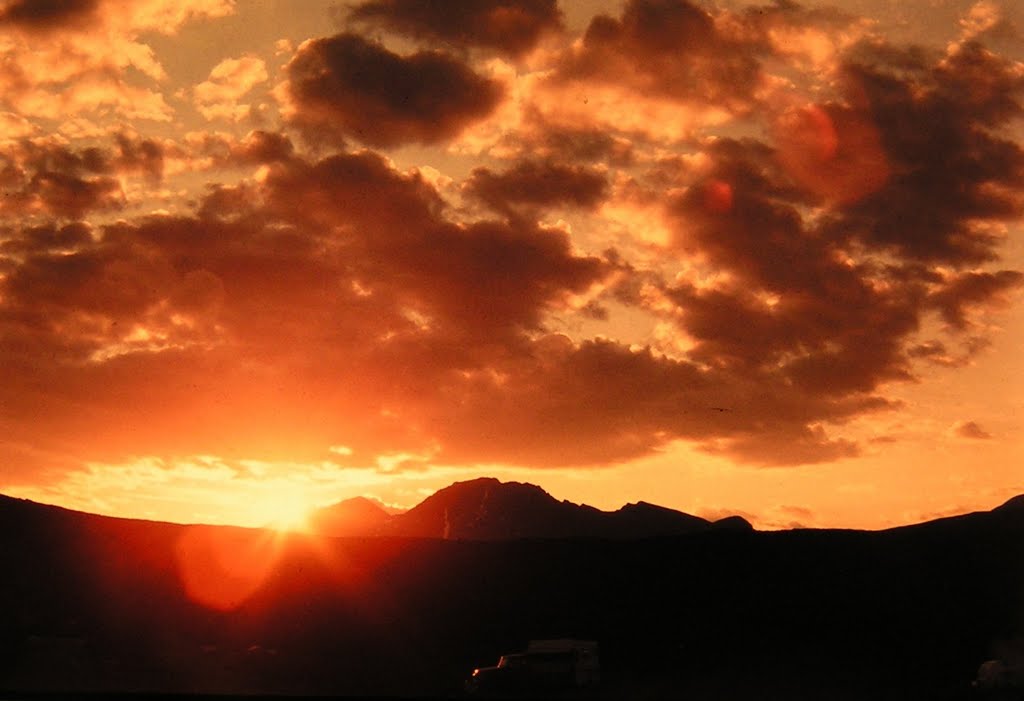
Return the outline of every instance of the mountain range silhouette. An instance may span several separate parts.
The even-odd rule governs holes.
[[[572,638],[599,642],[602,682],[591,698],[734,699],[944,701],[977,699],[970,685],[985,660],[1024,657],[1024,495],[993,509],[880,531],[809,529],[756,532],[737,519],[714,523],[645,503],[607,512],[559,501],[532,485],[473,479],[442,490],[404,514],[388,514],[370,500],[351,500],[325,510],[336,526],[359,525],[345,537],[220,526],[184,525],[106,517],[0,496],[0,697],[98,698],[111,694],[458,697],[470,669],[494,664],[500,655],[525,649],[531,639]]]
[[[752,530],[752,526],[739,516],[732,516],[715,522],[643,501],[626,505],[614,512],[601,511],[593,507],[556,499],[536,485],[485,477],[456,483],[438,491],[413,508],[401,513],[389,513],[378,503],[363,497],[349,499],[317,511],[311,518],[314,530],[328,536],[385,536],[489,541],[528,538],[584,538],[631,539],[649,537],[682,535],[712,530]]]

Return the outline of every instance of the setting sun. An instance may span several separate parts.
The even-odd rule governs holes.
[[[604,698],[965,699],[1024,680],[1024,0],[0,0],[0,564],[0,701],[12,695],[160,695]],[[608,671],[595,688],[599,645]]]
[[[310,526],[309,519],[312,508],[308,499],[299,490],[270,493],[265,500],[252,505],[251,511],[253,515],[252,522],[261,523],[266,527],[279,531],[296,531],[301,532],[309,530]]]
[[[0,493],[121,517],[303,531],[310,508],[366,495],[408,509],[452,481],[488,476],[534,482],[564,498],[611,510],[640,499],[695,513],[742,513],[759,526],[885,527],[998,505],[1021,491],[1020,350],[1024,337],[1022,86],[1024,4],[995,0],[753,2],[749,0],[460,0],[457,11],[423,0],[302,1],[0,0],[0,57],[19,70],[0,74]]]

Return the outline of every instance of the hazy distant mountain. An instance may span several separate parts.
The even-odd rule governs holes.
[[[481,478],[453,484],[439,491],[403,514],[389,515],[374,503],[364,499],[348,500],[322,510],[313,519],[318,531],[326,535],[377,535],[472,540],[504,540],[526,538],[592,537],[622,539],[678,535],[714,529],[753,530],[749,523],[737,516],[713,523],[701,518],[644,502],[629,504],[614,512],[604,512],[590,506],[557,500],[537,485],[514,482],[502,482],[494,478]]]
[[[325,535],[336,536],[378,536],[383,534],[386,525],[393,516],[378,503],[365,497],[355,497],[318,510],[310,518],[310,525],[315,531]]]

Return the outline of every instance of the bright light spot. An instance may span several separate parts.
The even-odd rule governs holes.
[[[732,186],[728,183],[722,180],[714,179],[705,186],[703,194],[705,208],[713,213],[724,214],[728,212],[732,209],[734,200],[734,194]]]
[[[261,518],[267,527],[279,531],[306,531],[310,529],[309,518],[312,507],[310,502],[304,493],[298,490],[283,488],[269,493],[253,507],[253,520],[258,522]]]
[[[183,588],[190,599],[209,608],[226,611],[239,607],[255,593],[266,579],[275,564],[276,554],[273,543],[265,534],[258,531],[200,526],[192,526],[185,529],[177,540],[175,551],[179,577]]]

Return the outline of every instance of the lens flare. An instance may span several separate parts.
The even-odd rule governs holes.
[[[176,544],[175,553],[180,582],[189,598],[207,607],[224,611],[236,609],[254,594],[272,571],[276,561],[277,550],[272,532],[224,527],[190,526],[182,533]]]
[[[877,129],[868,116],[852,109],[835,106],[821,106],[812,104],[787,111],[776,120],[774,134],[779,159],[789,175],[805,189],[833,202],[848,203],[859,200],[883,186],[890,174],[890,168]]]

